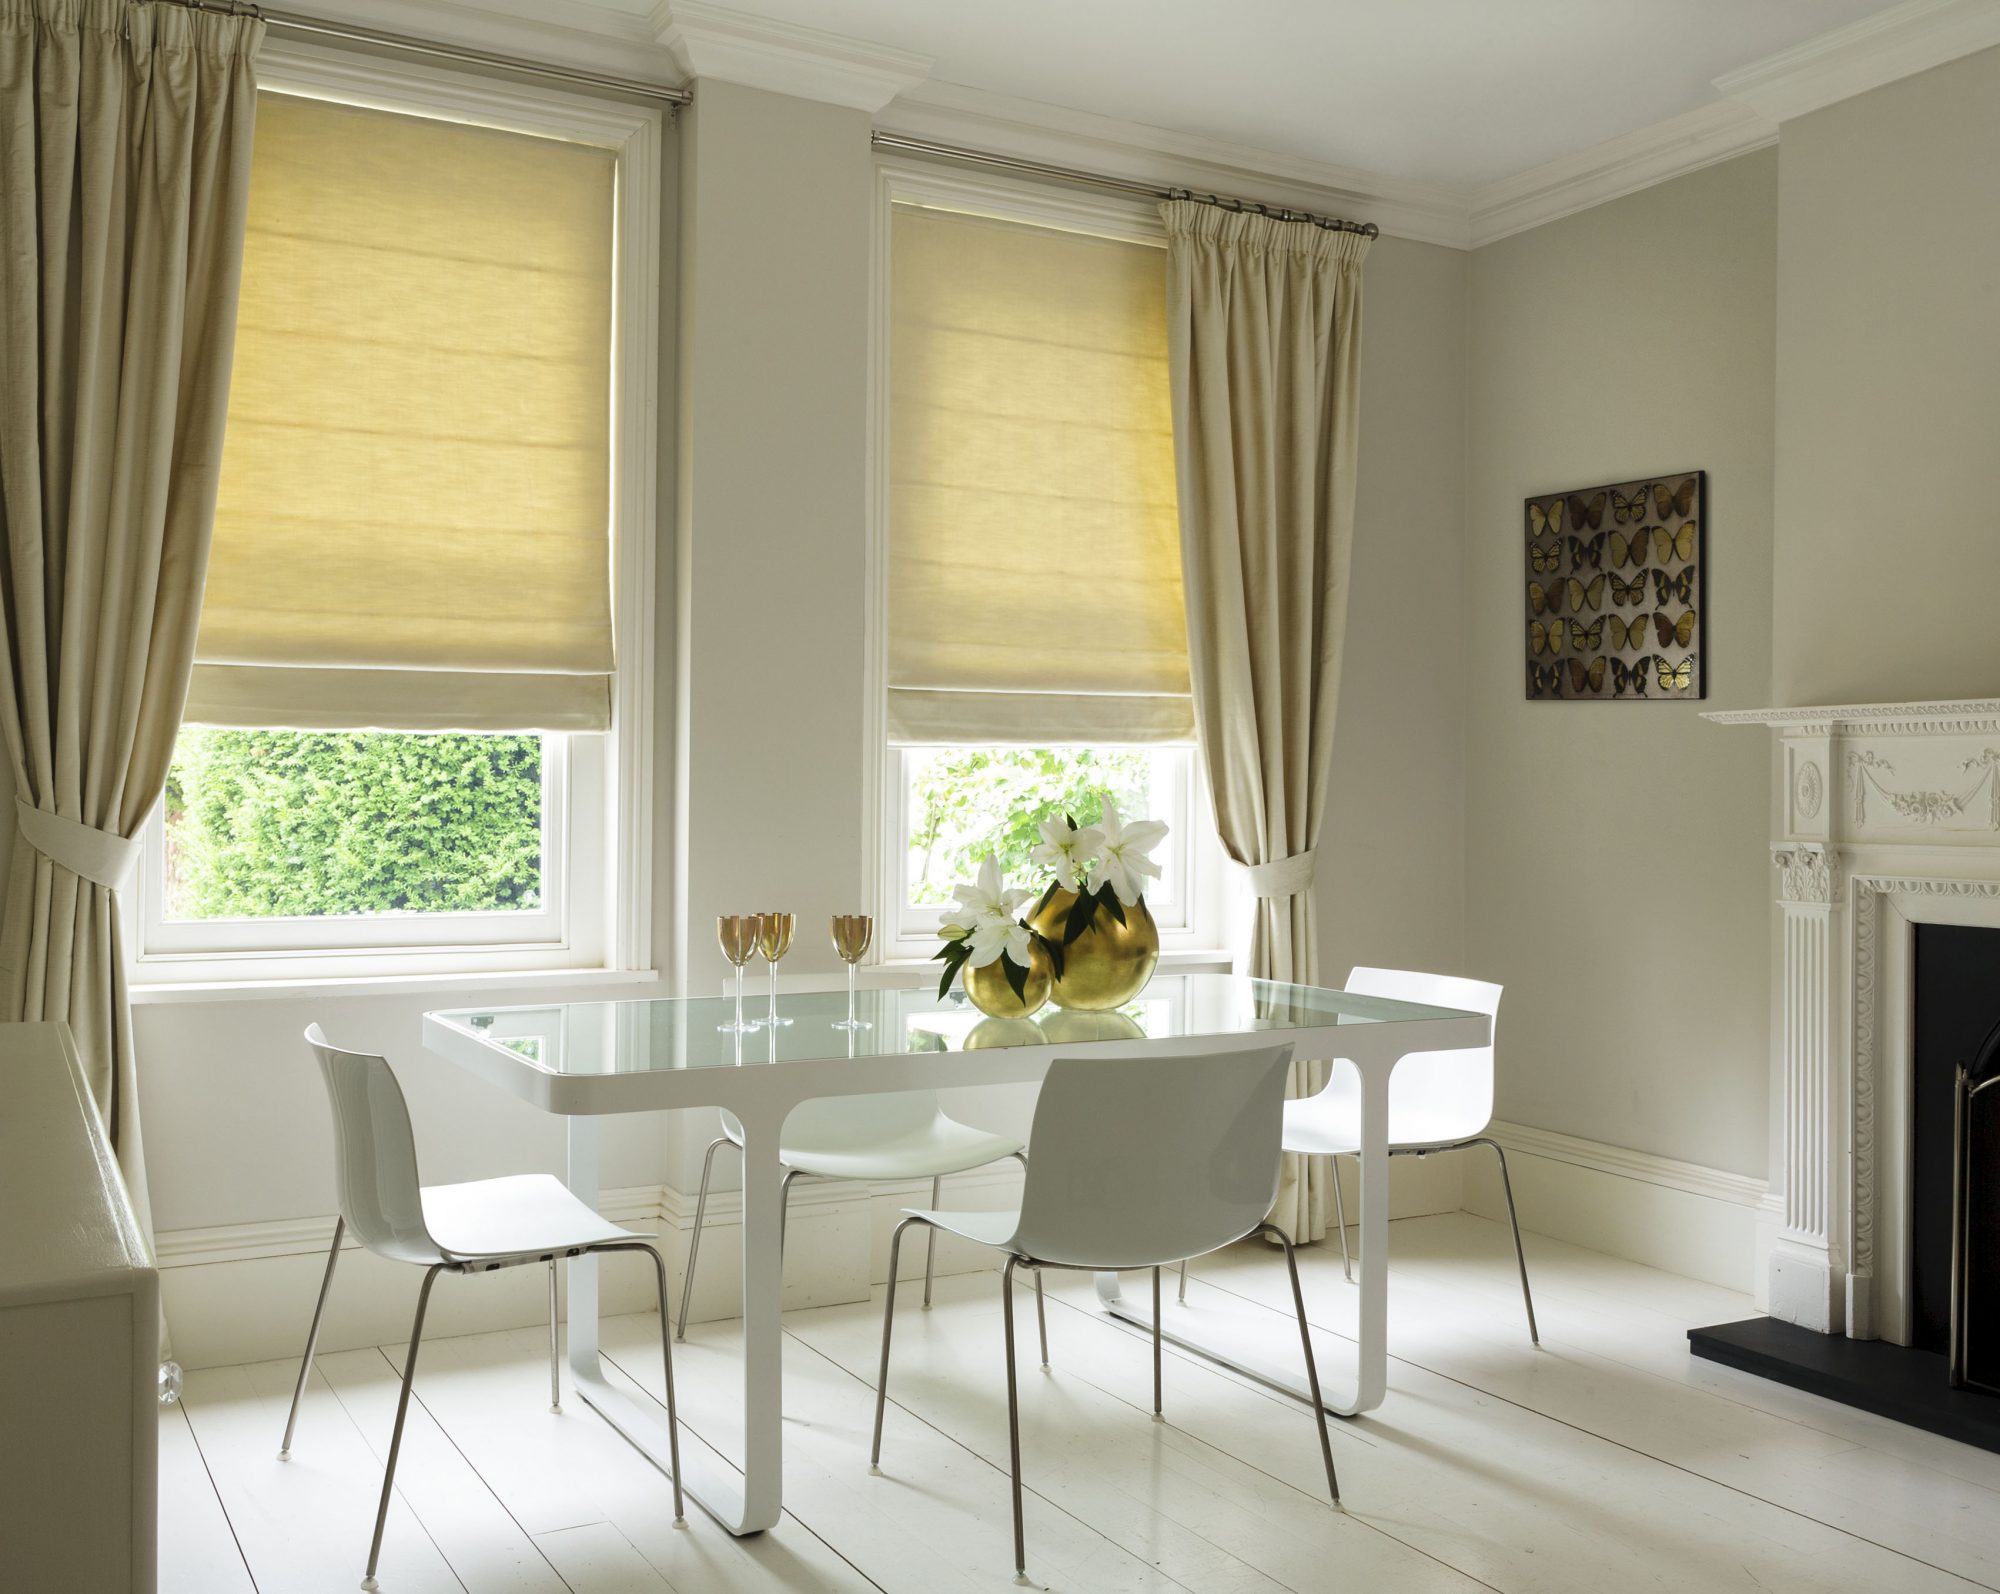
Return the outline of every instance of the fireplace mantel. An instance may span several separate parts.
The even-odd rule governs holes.
[[[1703,716],[1721,725],[1766,725],[1779,736],[1781,796],[1772,849],[1783,934],[1781,959],[1773,972],[1782,1121],[1771,1189],[1782,1197],[1783,1215],[1768,1258],[1771,1314],[1822,1332],[1909,1342],[1908,1189],[1912,926],[1925,921],[2000,926],[2000,698],[1954,701],[1812,706],[1714,712]]]

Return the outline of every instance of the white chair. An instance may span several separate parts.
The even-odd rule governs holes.
[[[659,1295],[676,1522],[684,1520],[664,1261],[649,1239],[609,1223],[547,1174],[511,1176],[443,1186],[420,1186],[410,1119],[401,1088],[385,1058],[336,1048],[315,1024],[304,1032],[322,1070],[334,1118],[339,1214],[279,1455],[287,1460],[345,1228],[352,1227],[367,1249],[386,1259],[424,1266],[363,1587],[373,1589],[429,1295],[438,1272],[475,1273],[537,1262],[548,1263],[550,1295],[551,1410],[559,1409],[555,1266],[558,1258],[615,1251],[644,1251],[654,1260]]]
[[[1116,1272],[1150,1267],[1153,1278],[1154,1414],[1161,1421],[1160,1268],[1264,1232],[1284,1246],[1330,1494],[1338,1505],[1338,1485],[1293,1249],[1288,1237],[1265,1220],[1278,1189],[1283,1096],[1292,1050],[1288,1047],[1184,1057],[1059,1059],[1052,1064],[1038,1099],[1020,1208],[1012,1211],[911,1211],[893,1233],[871,1458],[879,1468],[899,1247],[912,1223],[950,1232],[1006,1253],[1002,1273],[1016,1572],[1026,1577],[1012,1288],[1016,1266]]]
[[[1011,1158],[1027,1163],[1021,1142],[964,1125],[946,1115],[934,1090],[822,1099],[804,1103],[790,1114],[781,1136],[780,1161],[784,1168],[780,1211],[787,1213],[792,1184],[800,1177],[877,1181],[930,1177],[932,1208],[941,1205],[941,1178]],[[724,1133],[706,1148],[676,1336],[684,1339],[714,1155],[725,1145],[742,1148],[744,1130],[732,1114],[722,1113]],[[935,1263],[935,1235],[933,1231],[925,1265],[924,1307],[931,1305]]]
[[[1485,1134],[1493,1115],[1494,1047],[1484,1047],[1413,1054],[1400,1062],[1391,1076],[1388,1139],[1391,1156],[1421,1156],[1478,1145],[1490,1146],[1499,1160],[1532,1343],[1540,1341],[1504,1148]],[[1352,1066],[1336,1063],[1324,1088],[1313,1096],[1285,1104],[1283,1149],[1301,1154],[1359,1155],[1360,1085]],[[1496,1015],[1504,988],[1496,984],[1428,973],[1355,967],[1344,988],[1348,992]],[[1353,1278],[1337,1164],[1334,1193],[1346,1277]]]

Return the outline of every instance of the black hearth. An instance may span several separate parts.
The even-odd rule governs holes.
[[[1850,1340],[1763,1318],[1689,1331],[1692,1353],[2000,1452],[2000,1447],[2000,1305],[2000,1085],[1961,1105],[1957,1075],[1967,1068],[1972,1085],[2000,1073],[2000,930],[1924,923],[1915,927],[1912,1132],[1910,1208],[1912,1345]],[[1967,1386],[1954,1388],[1951,1357],[1955,1275],[1961,1266],[1961,1360]],[[1970,1156],[1962,1208],[1953,1168],[1961,1130]],[[1959,1210],[1958,1245],[1954,1247],[1954,1208]]]

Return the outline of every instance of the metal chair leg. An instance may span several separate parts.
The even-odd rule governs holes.
[[[1012,1295],[1014,1272],[1018,1259],[1010,1255],[1003,1269],[1003,1305],[1010,1448],[1010,1472],[1014,1545],[1018,1580],[1026,1579],[1023,1504],[1021,1474],[1018,1395]]]
[[[548,1264],[549,1308],[549,1345],[551,1392],[550,1412],[560,1412],[561,1392],[558,1341],[558,1283],[556,1258],[550,1257]]]
[[[1340,1173],[1340,1158],[1336,1155],[1329,1159],[1332,1171],[1334,1204],[1343,1257],[1343,1275],[1346,1282],[1353,1283],[1352,1261],[1348,1240]]]
[[[1155,1266],[1152,1270],[1153,1321],[1152,1332],[1154,1387],[1154,1420],[1163,1421],[1162,1381],[1163,1377],[1161,1310],[1161,1267]]]
[[[323,1314],[344,1234],[344,1215],[337,1218],[321,1286],[311,1321],[308,1339],[293,1396],[279,1456],[280,1461],[289,1459],[300,1404],[314,1360]]]
[[[1188,1260],[1184,1258],[1179,1265],[1179,1279],[1177,1296],[1178,1304],[1185,1305],[1188,1273]]]
[[[701,1238],[713,1158],[719,1147],[734,1144],[726,1135],[712,1141],[706,1150],[684,1280],[680,1315],[675,1337],[684,1340],[696,1263]]]
[[[1036,1305],[1041,1358],[1041,1366],[1044,1371],[1048,1370],[1050,1365],[1045,1313],[1042,1269],[1035,1268],[1035,1279]]]
[[[685,1520],[675,1387],[671,1352],[671,1338],[668,1329],[669,1286],[663,1256],[655,1246],[642,1243],[621,1248],[643,1250],[655,1262],[659,1305],[662,1322],[663,1367],[669,1435],[670,1464],[673,1488],[676,1524],[683,1524]]]
[[[1539,1345],[1538,1329],[1532,1299],[1523,1243],[1504,1148],[1497,1142],[1487,1137],[1474,1143],[1487,1145],[1493,1149],[1499,1161],[1517,1257],[1517,1262],[1532,1344]]]
[[[435,1279],[445,1264],[435,1264],[427,1268],[417,1302],[403,1379],[366,1570],[361,1586],[365,1590],[377,1590],[376,1575],[394,1479],[429,1298]]]
[[[1324,1464],[1333,1504],[1340,1505],[1340,1494],[1324,1408],[1293,1244],[1289,1236],[1274,1224],[1261,1224],[1258,1232],[1266,1232],[1276,1238],[1284,1249],[1300,1334],[1313,1410],[1318,1426]]]
[[[789,1197],[793,1184],[801,1175],[799,1170],[794,1169],[786,1172],[781,1183],[780,1237],[780,1255],[782,1259],[788,1229]]]
[[[921,1218],[914,1215],[902,1219],[893,1232],[889,1260],[888,1286],[886,1294],[871,1453],[871,1468],[879,1467],[884,1416],[891,1336],[899,1267],[900,1245],[905,1231],[914,1223],[923,1222]]]
[[[937,1228],[931,1225],[927,1238],[925,1277],[922,1307],[926,1312],[931,1309],[932,1301],[937,1239]],[[934,1176],[931,1183],[931,1210],[941,1210],[941,1176]]]

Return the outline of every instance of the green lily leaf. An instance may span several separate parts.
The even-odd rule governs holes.
[[[1122,928],[1127,922],[1125,910],[1111,886],[1107,884],[1098,893],[1099,900],[1109,911]]]
[[[1029,970],[1014,962],[1012,958],[1003,954],[1001,961],[1004,975],[1017,1000],[1025,1002],[1026,987]]]

